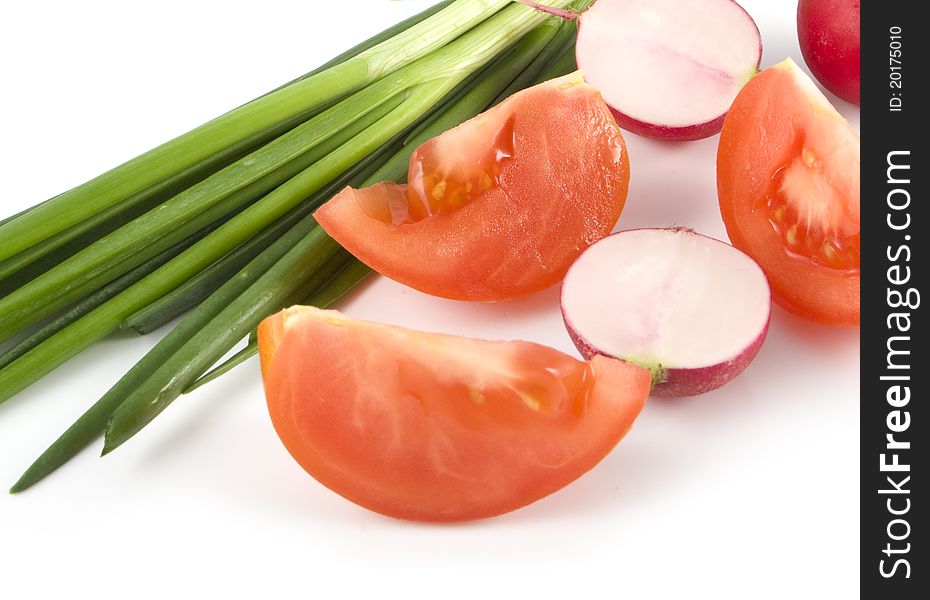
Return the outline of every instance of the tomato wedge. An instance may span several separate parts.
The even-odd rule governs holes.
[[[426,521],[456,521],[489,517],[519,508],[560,489],[595,466],[623,438],[643,406],[651,384],[648,370],[603,356],[584,362],[535,343],[489,341],[420,332],[381,324],[351,320],[334,311],[298,306],[274,314],[261,324],[258,335],[265,390],[271,419],[284,445],[301,466],[324,485],[361,506],[392,517]]]
[[[717,160],[717,186],[721,212],[731,242],[756,260],[769,278],[775,302],[793,313],[821,324],[837,326],[859,325],[860,271],[860,136],[834,108],[805,73],[789,59],[756,75],[741,91],[727,115],[721,135]]]
[[[362,189],[346,188],[314,214],[325,230],[350,252],[383,275],[426,293],[461,300],[501,300],[537,291],[560,281],[572,261],[590,244],[612,231],[625,202],[629,179],[629,161],[620,130],[598,91],[586,84],[578,73],[521,91],[490,110],[420,146],[411,158],[407,186],[385,183]]]

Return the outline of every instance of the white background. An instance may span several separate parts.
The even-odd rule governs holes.
[[[725,388],[695,399],[651,400],[628,437],[595,470],[559,493],[501,518],[455,526],[420,525],[390,520],[358,508],[320,486],[291,460],[269,426],[256,361],[176,403],[141,435],[104,460],[97,445],[32,490],[18,496],[0,495],[0,587],[5,598],[72,597],[235,597],[295,594],[322,598],[364,592],[390,597],[496,597],[763,598],[850,598],[858,596],[858,499],[859,331],[831,330],[807,324],[776,308],[767,342],[750,368]],[[0,58],[3,72],[0,218],[37,203],[294,77],[383,28],[430,5],[430,1],[254,2],[95,2],[7,2],[0,13]],[[32,459],[157,341],[155,337],[114,336],[84,354],[0,407],[0,485],[11,485]],[[429,298],[386,280],[372,280],[340,307],[353,316],[479,337],[529,339],[575,353],[559,317],[556,288],[513,303],[468,304]],[[627,134],[633,178],[620,227],[684,225],[726,239],[715,201],[714,165],[717,138],[682,144],[658,143]],[[764,35],[764,67],[791,56],[802,65],[795,32],[794,1],[743,0]],[[830,97],[857,127],[859,109]]]

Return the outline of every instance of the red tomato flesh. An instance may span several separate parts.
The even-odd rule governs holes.
[[[717,160],[717,178],[720,209],[732,244],[756,259],[769,279],[775,302],[793,313],[819,323],[836,326],[855,326],[859,324],[860,272],[860,136],[831,105],[811,80],[789,59],[756,75],[741,91],[727,115],[721,135]]]
[[[535,343],[489,341],[420,332],[386,325],[348,319],[337,312],[297,306],[268,317],[258,330],[266,395],[272,422],[284,445],[301,466],[324,485],[359,505],[392,517],[426,521],[457,521],[495,516],[519,508],[560,489],[594,467],[623,438],[643,406],[650,387],[650,372],[631,364],[599,356],[586,363]]]
[[[426,293],[461,300],[500,300],[538,291],[558,282],[579,253],[612,230],[624,206],[629,180],[629,161],[620,130],[598,92],[575,73],[517,93],[490,110],[420,146],[411,157],[407,186],[384,183],[360,190],[346,188],[314,214],[323,228],[351,253],[382,274]]]

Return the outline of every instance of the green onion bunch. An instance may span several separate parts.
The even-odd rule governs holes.
[[[363,186],[386,180],[404,181],[411,152],[421,143],[491,107],[519,89],[573,70],[575,25],[508,0],[447,0],[389,29],[305,75],[58,196],[0,222],[0,402],[4,402],[96,342],[121,329],[147,334],[186,314],[171,331],[42,454],[11,489],[15,493],[35,484],[104,433],[104,454],[124,443],[182,394],[218,377],[257,352],[254,330],[263,318],[294,303],[328,307],[368,275],[370,270],[347,253],[316,224],[311,213],[346,185]],[[551,0],[549,5],[581,11],[591,0]],[[245,337],[247,346],[223,364],[215,364]]]

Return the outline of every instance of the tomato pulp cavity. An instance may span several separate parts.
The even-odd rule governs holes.
[[[576,73],[521,91],[485,113],[423,144],[412,155],[406,187],[387,182],[363,189],[346,188],[314,214],[322,227],[351,253],[382,274],[426,293],[461,300],[501,300],[537,291],[558,282],[579,253],[612,230],[624,205],[629,179],[629,162],[620,129],[599,94]]]
[[[838,326],[859,325],[860,269],[860,227],[859,136],[804,73],[789,59],[760,73],[743,88],[726,117],[719,144],[717,163],[718,196],[722,216],[732,243],[755,259],[769,278],[775,302],[799,316],[823,324]]]

